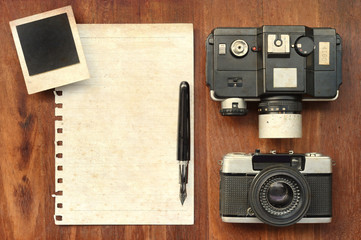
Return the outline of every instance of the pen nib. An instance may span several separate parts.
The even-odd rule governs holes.
[[[186,187],[186,183],[184,183],[180,185],[180,193],[179,195],[182,206],[183,205],[185,200],[187,196]]]

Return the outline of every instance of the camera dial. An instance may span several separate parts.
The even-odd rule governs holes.
[[[314,50],[314,41],[309,37],[304,36],[299,38],[298,38],[295,44],[295,49],[298,54],[305,57],[311,54]]]
[[[242,57],[246,55],[248,51],[248,44],[243,40],[239,40],[241,39],[234,41],[231,46],[231,51],[234,55],[238,57]]]
[[[222,99],[218,98],[213,94],[215,93],[211,91],[211,99],[215,101],[221,101],[221,108],[220,113],[224,116],[242,116],[246,115],[248,111],[246,101],[242,98],[232,98]]]
[[[243,98],[229,98],[224,100],[223,100],[221,104],[221,108],[220,113],[224,116],[242,116],[247,114],[247,105]]]

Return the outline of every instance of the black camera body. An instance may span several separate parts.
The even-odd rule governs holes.
[[[221,114],[226,116],[243,115],[247,113],[246,101],[261,101],[258,111],[261,115],[276,114],[300,114],[302,109],[301,101],[333,100],[337,98],[339,88],[342,82],[341,38],[333,28],[311,28],[304,26],[264,26],[259,28],[215,28],[208,37],[206,43],[206,80],[211,92],[211,96],[214,101],[222,101]],[[261,136],[260,128],[260,138],[278,138],[301,137],[299,133],[272,135]],[[301,121],[300,116],[292,120],[294,125],[299,125]],[[273,119],[276,125],[284,124],[278,120]],[[269,128],[273,126],[264,127]]]
[[[276,226],[287,226],[296,223],[326,223],[331,222],[332,214],[332,160],[328,157],[318,153],[296,154],[292,152],[288,154],[261,154],[258,150],[255,154],[234,153],[230,153],[224,156],[220,173],[220,214],[223,221],[233,223],[265,223]]]

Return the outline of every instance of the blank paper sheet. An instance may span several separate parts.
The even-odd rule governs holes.
[[[193,24],[78,24],[78,30],[91,77],[87,80],[56,89],[55,100],[57,104],[55,111],[58,120],[55,123],[56,168],[55,223],[59,225],[148,224],[194,224],[194,149],[193,52]],[[178,162],[176,162],[179,85],[181,81],[188,81],[190,85],[191,115],[191,157],[187,189],[188,197],[182,207],[179,198]]]

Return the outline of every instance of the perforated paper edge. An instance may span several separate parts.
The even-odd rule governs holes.
[[[63,178],[63,147],[64,143],[63,138],[63,114],[62,91],[57,91],[56,88],[54,92],[55,98],[55,139],[54,143],[55,147],[55,192],[53,196],[55,199],[55,209],[54,220],[56,224],[62,221],[63,215],[63,190],[62,186]]]

